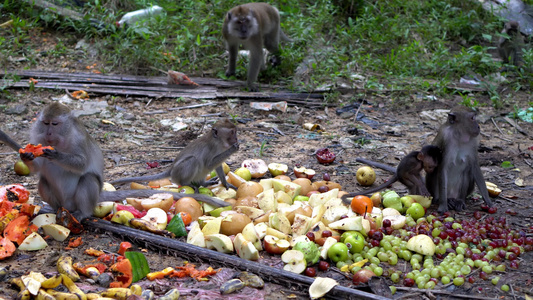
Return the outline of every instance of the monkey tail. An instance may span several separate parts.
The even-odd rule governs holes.
[[[168,177],[170,177],[170,172],[168,169],[167,171],[160,173],[152,175],[133,177],[122,178],[109,182],[112,184],[120,184],[132,182],[142,182],[155,180],[162,179]]]
[[[393,167],[382,163],[372,161],[362,158],[356,158],[356,161],[359,162],[375,167],[388,171],[394,173],[396,173],[396,168]]]
[[[4,132],[1,129],[0,131],[0,141],[4,142],[8,146],[14,150],[18,152],[19,149],[22,148],[22,147],[9,136]]]
[[[281,41],[286,42],[293,42],[293,40],[288,37],[281,29],[280,31],[280,37]]]
[[[204,202],[217,207],[222,207],[230,205],[230,204],[222,200],[202,194],[189,194],[173,192],[161,190],[147,190],[140,189],[138,190],[130,190],[108,191],[102,191],[100,194],[99,202],[108,201],[121,201],[127,198],[132,198],[149,197],[156,194],[163,193],[171,193],[176,200],[185,197],[191,197],[199,201]]]

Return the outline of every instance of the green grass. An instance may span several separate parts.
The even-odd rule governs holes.
[[[409,0],[327,0],[312,1],[279,0],[271,3],[280,9],[283,29],[295,42],[282,45],[282,64],[277,69],[270,68],[260,74],[260,83],[284,83],[296,89],[311,89],[329,82],[337,82],[339,78],[350,81],[354,74],[365,76],[364,87],[372,90],[393,89],[429,91],[440,96],[454,92],[445,87],[451,82],[457,82],[461,77],[473,74],[486,76],[497,71],[502,65],[491,58],[504,21],[482,9],[478,1],[472,0]],[[98,60],[103,62],[105,73],[160,74],[151,67],[178,70],[193,75],[204,75],[223,78],[226,64],[225,49],[221,33],[222,22],[225,12],[242,1],[205,0],[161,1],[156,3],[165,9],[166,13],[124,29],[115,27],[114,23],[127,11],[149,7],[149,1],[91,1],[84,8],[86,21],[80,22],[69,20],[12,0],[0,3],[0,21],[15,20],[9,32],[0,33],[0,63],[6,64],[8,55],[27,56],[31,67],[36,67],[30,36],[35,27],[53,28],[75,37],[74,41],[63,40],[48,54],[57,56],[66,55],[75,41],[84,38],[98,48]],[[529,90],[532,82],[531,74],[519,70],[510,83],[513,90]],[[305,60],[310,74],[301,83],[292,81],[297,68]],[[494,106],[499,107],[504,100],[495,88],[489,88],[489,96]],[[239,60],[236,78],[246,79],[246,62]],[[525,51],[526,65],[533,63],[532,51]],[[91,26],[90,18],[100,21],[105,27]]]

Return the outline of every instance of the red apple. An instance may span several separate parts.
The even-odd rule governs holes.
[[[279,255],[285,252],[290,246],[290,242],[286,240],[277,238],[277,237],[270,235],[266,235],[264,238],[263,243],[264,250],[271,254],[275,254]]]

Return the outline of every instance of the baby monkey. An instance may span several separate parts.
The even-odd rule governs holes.
[[[237,136],[237,128],[229,119],[224,119],[216,122],[210,131],[187,145],[177,156],[170,169],[158,174],[144,176],[124,178],[113,181],[113,184],[130,182],[135,181],[147,181],[171,177],[172,182],[182,185],[204,186],[215,183],[215,180],[205,181],[206,176],[214,169],[223,185],[227,188],[237,188],[226,181],[223,169],[222,164],[229,156],[238,150],[239,146]]]
[[[263,53],[263,46],[274,55],[273,64],[279,64],[279,44],[280,40],[287,41],[291,41],[282,31],[280,27],[280,18],[278,10],[272,6],[266,3],[248,3],[232,8],[226,15],[223,25],[223,36],[225,40],[229,54],[229,61],[226,76],[231,76],[235,74],[237,56],[239,47],[242,44],[244,48],[250,51],[250,56],[247,77],[247,86],[250,91],[255,92],[259,89],[255,84],[260,70],[266,69]]]
[[[397,181],[399,181],[407,187],[410,194],[427,196],[431,196],[420,173],[423,169],[428,174],[432,173],[436,168],[442,159],[442,153],[439,147],[431,145],[426,145],[419,151],[412,151],[402,159],[396,169],[390,166],[361,158],[357,158],[356,161],[360,162],[389,171],[394,172],[394,176],[377,187],[344,195],[342,198],[345,203],[350,203],[352,197],[357,195],[374,193],[383,189]]]

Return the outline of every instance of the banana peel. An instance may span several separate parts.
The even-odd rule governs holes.
[[[57,261],[57,269],[60,274],[64,274],[65,275],[72,281],[76,281],[80,280],[79,274],[76,271],[73,266],[73,261],[72,257],[66,256],[61,256]]]

